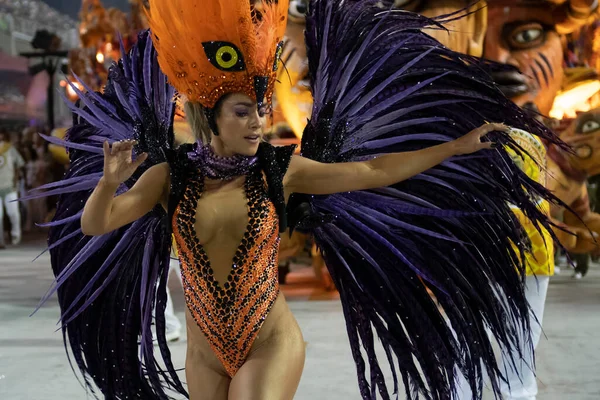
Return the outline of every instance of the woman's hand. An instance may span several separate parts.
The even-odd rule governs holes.
[[[455,148],[455,155],[462,155],[476,152],[482,149],[489,149],[494,147],[494,143],[490,141],[481,141],[482,138],[492,131],[499,131],[510,132],[509,127],[503,124],[497,123],[487,123],[475,129],[463,136],[457,139],[452,142]]]
[[[132,176],[135,171],[147,158],[147,153],[143,153],[138,156],[135,161],[132,161],[132,152],[135,141],[129,140],[127,141],[114,142],[111,148],[106,140],[103,144],[104,160],[104,172],[103,179],[106,184],[117,186],[124,182]]]

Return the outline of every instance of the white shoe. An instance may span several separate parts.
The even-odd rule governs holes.
[[[555,266],[554,269],[554,273],[555,275],[559,275],[561,272],[561,268],[557,266]]]
[[[174,330],[166,332],[165,337],[167,342],[174,342],[179,340],[181,335],[180,331],[181,330],[178,329]]]
[[[578,280],[582,279],[583,276],[581,272],[577,272],[571,277],[574,279]]]
[[[19,235],[17,236],[12,236],[12,242],[11,240],[12,245],[16,245],[15,246],[20,244],[21,240],[21,236]]]

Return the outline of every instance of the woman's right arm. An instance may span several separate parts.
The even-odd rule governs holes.
[[[81,227],[84,234],[89,235],[101,235],[112,231],[128,224],[143,216],[154,208],[156,204],[166,199],[165,191],[168,186],[169,168],[166,163],[159,164],[152,167],[145,172],[130,190],[123,194],[116,197],[114,196],[120,184],[128,179],[147,157],[144,153],[134,161],[130,158],[134,142],[119,142],[114,144],[110,150],[108,143],[104,143],[104,174],[85,205],[81,219]]]

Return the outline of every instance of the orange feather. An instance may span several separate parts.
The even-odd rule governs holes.
[[[264,99],[256,99],[255,77],[269,78],[266,93],[267,102],[271,101],[276,76],[275,65],[278,47],[285,33],[289,0],[264,1],[260,9],[255,9],[253,14],[248,0],[149,0],[148,18],[158,56],[159,65],[173,86],[190,101],[201,103],[205,107],[212,108],[225,93],[244,93],[260,102]]]

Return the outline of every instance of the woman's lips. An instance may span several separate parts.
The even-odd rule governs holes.
[[[243,137],[248,141],[252,143],[256,143],[260,140],[260,136],[258,135],[251,135]]]

